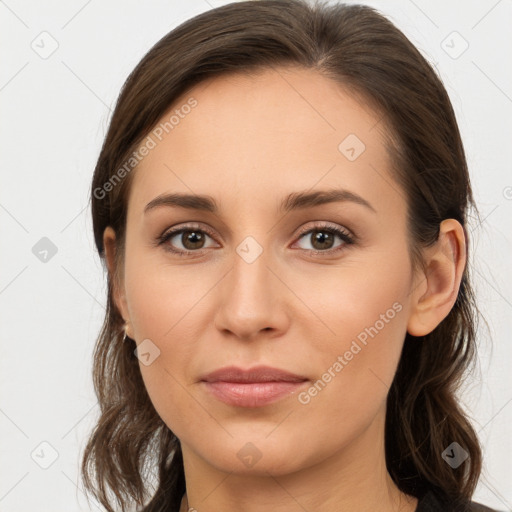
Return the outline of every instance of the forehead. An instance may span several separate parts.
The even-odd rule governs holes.
[[[389,158],[385,144],[386,127],[381,114],[370,107],[368,102],[316,71],[299,68],[274,68],[247,74],[236,73],[207,79],[182,94],[149,134],[154,146],[137,166],[129,199],[139,208],[163,192],[174,191],[214,195],[221,198],[221,203],[234,199],[261,204],[263,199],[267,200],[294,190],[336,187],[363,190],[377,201],[383,188],[389,189]]]

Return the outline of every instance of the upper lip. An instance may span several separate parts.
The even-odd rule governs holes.
[[[233,366],[229,366],[218,369],[202,377],[201,380],[208,382],[215,382],[219,381],[245,383],[272,382],[278,381],[285,382],[301,382],[307,380],[306,377],[283,370],[267,366],[258,366],[248,369],[244,369]]]

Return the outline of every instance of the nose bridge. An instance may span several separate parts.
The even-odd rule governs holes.
[[[278,316],[283,313],[279,308],[279,292],[276,288],[276,278],[267,266],[272,266],[269,256],[272,252],[269,247],[264,247],[263,235],[259,236],[261,243],[253,236],[246,236],[234,249],[231,270],[226,277],[223,287],[222,300],[218,310],[216,324],[219,329],[228,330],[241,337],[249,337],[263,329],[278,326]],[[270,236],[264,239],[269,240]]]
[[[270,262],[268,256],[270,252],[269,248],[262,245],[252,236],[247,236],[235,249],[235,254],[233,257],[233,266],[230,279],[230,297],[235,304],[231,306],[237,306],[242,310],[249,306],[253,312],[258,308],[262,308],[265,304],[269,304],[272,287],[271,279],[272,275],[267,266]]]

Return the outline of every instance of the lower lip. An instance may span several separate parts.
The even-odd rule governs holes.
[[[295,392],[304,385],[307,381],[294,382],[280,381],[249,383],[240,383],[220,381],[214,382],[204,382],[207,389],[217,398],[227,404],[242,407],[257,407],[269,404],[277,401]]]

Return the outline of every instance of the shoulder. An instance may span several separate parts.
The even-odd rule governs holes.
[[[495,510],[497,509],[492,509],[486,506],[479,503],[475,502],[472,501],[469,505],[468,512],[499,512]]]
[[[472,501],[469,503],[455,505],[445,501],[436,494],[429,491],[420,499],[419,499],[417,508],[415,512],[498,512],[498,511],[477,502]]]

